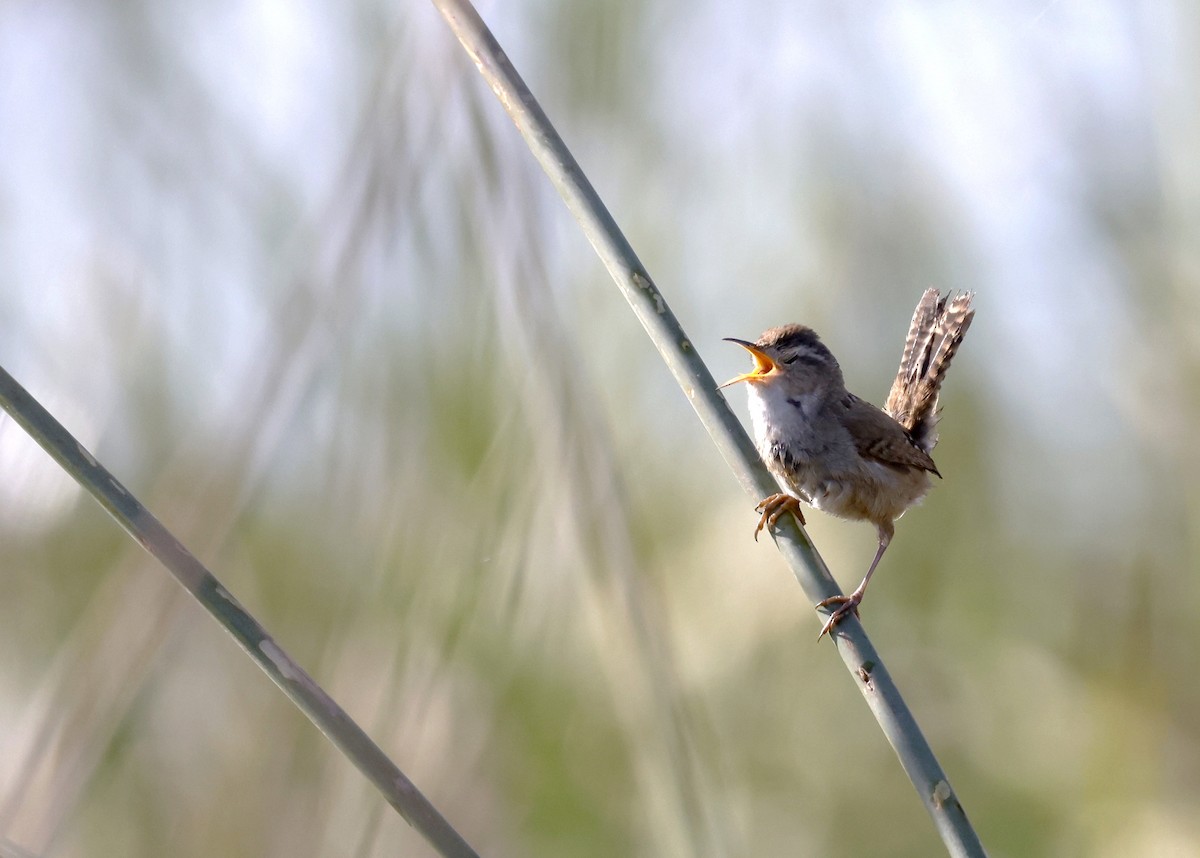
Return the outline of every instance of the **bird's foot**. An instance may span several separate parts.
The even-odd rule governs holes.
[[[778,520],[787,512],[792,512],[801,525],[806,524],[799,499],[786,493],[776,493],[762,500],[754,510],[762,514],[754,532],[756,542],[759,534],[764,528],[773,530]]]
[[[818,641],[827,634],[830,634],[834,627],[846,616],[852,613],[858,617],[858,606],[862,600],[862,593],[857,591],[848,596],[840,595],[827,598],[816,604],[816,608],[828,608],[834,605],[838,606],[831,614],[818,635]]]

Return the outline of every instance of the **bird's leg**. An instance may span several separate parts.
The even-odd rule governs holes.
[[[762,500],[754,510],[762,514],[755,530],[754,536],[756,541],[760,532],[765,528],[773,530],[778,520],[787,512],[791,511],[802,525],[806,523],[800,505],[800,500],[790,494],[782,493],[776,493]]]
[[[862,582],[849,596],[841,595],[832,596],[817,603],[816,608],[827,608],[834,605],[839,605],[829,616],[819,635],[818,640],[827,634],[849,613],[858,614],[858,606],[862,600],[869,582],[894,533],[894,524],[890,521],[878,525],[879,541],[877,552]]]

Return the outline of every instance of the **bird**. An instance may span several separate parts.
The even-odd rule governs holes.
[[[850,595],[836,595],[818,603],[816,609],[832,609],[818,637],[819,641],[852,611],[856,616],[867,586],[895,532],[895,521],[928,493],[932,475],[942,478],[930,454],[938,440],[938,398],[947,371],[973,319],[973,293],[942,294],[936,289],[927,289],[917,305],[903,349],[900,366],[882,410],[847,390],[839,362],[811,328],[794,323],[768,329],[755,342],[726,338],[749,352],[755,363],[751,370],[719,386],[747,383],[751,422],[758,452],[783,491],[764,498],[754,510],[761,514],[753,535],[773,530],[779,519],[789,511],[804,525],[801,502],[841,518],[870,521],[877,529],[879,547],[863,580]]]

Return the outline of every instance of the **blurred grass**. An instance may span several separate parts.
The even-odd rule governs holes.
[[[812,646],[808,608],[770,548],[749,541],[753,515],[511,131],[482,106],[432,8],[310,5],[256,19],[211,9],[50,3],[4,9],[0,122],[11,145],[0,174],[0,358],[264,618],[485,855],[930,855],[939,847],[887,749],[829,655]],[[639,247],[717,375],[740,365],[717,341],[793,319],[814,324],[845,364],[851,389],[878,400],[893,369],[911,302],[925,286],[978,289],[981,312],[949,380],[937,491],[903,520],[864,614],[993,855],[1200,855],[1193,807],[1200,793],[1200,694],[1189,676],[1196,634],[1197,371],[1193,89],[1194,10],[1171,3],[1153,15],[1110,4],[920,14],[886,6],[852,22],[812,8],[748,16],[711,4],[635,6],[615,0],[581,10],[514,6],[497,26]],[[356,775],[89,501],[56,488],[54,467],[0,424],[0,836],[37,855],[429,854]],[[844,585],[871,559],[872,537],[860,527],[812,516],[814,537]],[[157,595],[131,605],[119,597],[134,583]],[[939,79],[924,65],[945,57],[956,73]]]

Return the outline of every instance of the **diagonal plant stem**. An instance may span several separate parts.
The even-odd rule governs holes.
[[[722,454],[744,488],[756,501],[778,490],[742,426],[718,390],[714,380],[631,247],[541,107],[469,0],[432,0],[514,123],[636,314]],[[938,829],[949,853],[957,857],[986,855],[980,841],[925,738],[858,620],[851,616],[837,625],[834,640],[846,665]],[[784,516],[774,536],[777,544],[808,598],[816,602],[840,592],[810,540],[791,516]]]
[[[0,406],[141,545],[160,562],[235,639],[244,650],[318,728],[381,792],[388,803],[445,858],[478,858],[477,854],[408,778],[330,696],[306,673],[198,560],[45,409],[0,366]]]

